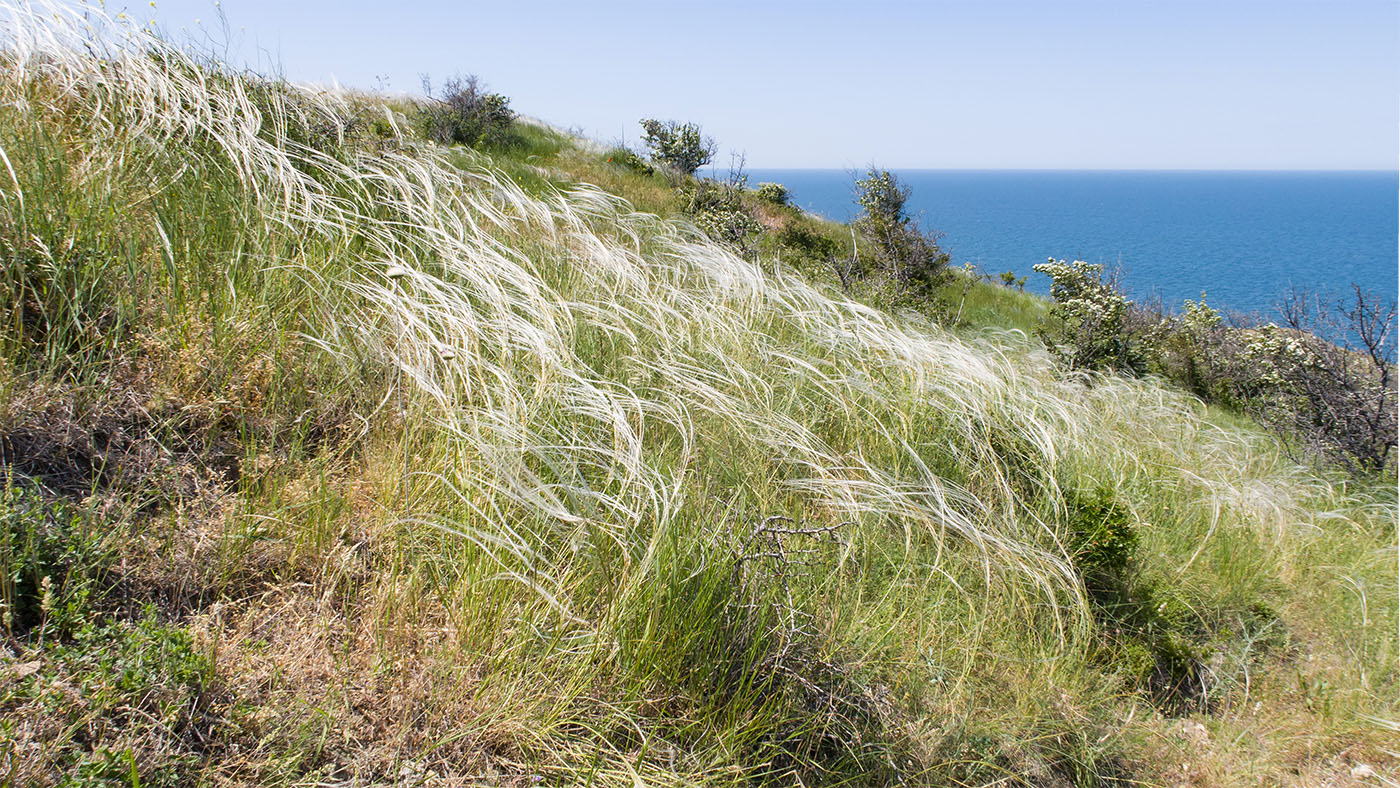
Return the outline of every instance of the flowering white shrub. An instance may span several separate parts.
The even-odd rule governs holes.
[[[1300,440],[1304,449],[1361,470],[1378,472],[1392,462],[1397,436],[1394,321],[1397,306],[1354,287],[1353,297],[1330,304],[1314,294],[1294,293],[1285,300],[1281,311],[1284,325],[1269,324],[1247,332],[1242,356],[1249,362],[1254,378],[1262,383],[1254,401],[1264,422]]]
[[[762,232],[762,227],[742,200],[742,181],[720,183],[706,179],[684,181],[677,190],[683,204],[683,211],[711,238],[746,254],[750,251],[753,240]]]
[[[1184,313],[1179,320],[1182,327],[1194,333],[1205,333],[1215,330],[1223,324],[1223,318],[1219,311],[1207,305],[1204,292],[1200,301],[1185,300],[1183,304]]]
[[[1314,295],[1297,292],[1286,299],[1281,310],[1282,324],[1243,327],[1229,324],[1205,300],[1184,302],[1181,315],[1167,315],[1158,308],[1137,307],[1103,276],[1103,265],[1051,260],[1033,267],[1051,278],[1054,307],[1037,333],[1067,368],[1153,372],[1177,382],[1204,399],[1241,408],[1285,436],[1300,449],[1362,472],[1378,471],[1393,463],[1397,432],[1395,333],[1396,303],[1367,294],[1356,286],[1352,297],[1332,304]]]
[[[702,166],[710,162],[716,150],[715,140],[703,135],[698,124],[672,121],[663,122],[653,119],[642,119],[641,123],[644,132],[643,141],[650,151],[654,162],[673,169],[684,175],[693,175]]]
[[[1290,378],[1301,372],[1318,368],[1319,360],[1307,340],[1299,332],[1287,331],[1273,322],[1248,332],[1243,349],[1244,357],[1255,366],[1262,382],[1278,387],[1286,387]]]
[[[1103,280],[1104,266],[1077,260],[1072,262],[1050,258],[1047,262],[1032,266],[1034,270],[1052,277],[1051,295],[1055,302],[1051,310],[1051,323],[1038,331],[1053,353],[1071,369],[1136,369],[1141,365],[1140,355],[1133,346],[1126,329],[1132,302],[1119,291],[1113,282]]]
[[[776,205],[786,205],[790,196],[788,189],[782,184],[769,182],[759,183],[756,191],[756,195],[759,200]]]

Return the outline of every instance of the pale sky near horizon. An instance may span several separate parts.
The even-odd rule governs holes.
[[[719,142],[721,164],[732,150],[745,153],[749,168],[810,167],[1128,169],[1395,169],[1400,124],[1400,2],[1172,1],[1127,0],[944,2],[564,2],[549,0],[506,2],[408,2],[222,0],[232,34],[231,57],[266,70],[273,63],[290,79],[418,93],[421,74],[475,73],[519,111],[606,141],[638,141],[638,119],[648,116],[696,121]],[[155,20],[175,39],[201,27],[217,31],[214,0],[158,0],[154,11],[145,3],[108,3],[109,10]]]

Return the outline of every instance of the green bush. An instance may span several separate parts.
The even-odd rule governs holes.
[[[1144,366],[1140,340],[1130,329],[1131,302],[1120,292],[1115,280],[1103,280],[1104,266],[1080,261],[1051,260],[1035,265],[1034,270],[1052,278],[1051,293],[1054,303],[1047,319],[1037,331],[1054,355],[1069,369],[1116,370],[1141,371]]]
[[[1236,384],[1247,375],[1239,368],[1240,352],[1236,339],[1218,311],[1208,305],[1203,293],[1200,301],[1185,300],[1181,315],[1156,316],[1156,322],[1144,333],[1148,370],[1179,383],[1196,395],[1209,400],[1230,403],[1238,402],[1237,395],[1245,392]]]
[[[1160,307],[1142,309],[1124,296],[1113,279],[1104,280],[1102,265],[1051,259],[1033,268],[1051,277],[1054,305],[1036,332],[1066,368],[1159,373],[1204,399],[1243,409],[1309,453],[1361,474],[1379,472],[1393,463],[1397,441],[1395,300],[1376,297],[1355,286],[1350,297],[1331,303],[1312,294],[1294,293],[1284,300],[1280,324],[1230,325],[1205,300],[1185,302],[1181,315],[1166,315]]]
[[[844,290],[849,293],[857,270],[848,247],[843,248],[839,241],[822,232],[821,225],[805,217],[793,217],[784,222],[772,236],[774,241],[780,248],[778,252],[784,262],[788,262],[810,276],[826,278],[835,272]]]
[[[813,228],[810,224],[802,221],[788,221],[776,234],[776,240],[786,249],[810,261],[824,265],[829,259],[842,253],[840,246],[836,241]]]
[[[1169,714],[1210,709],[1233,684],[1232,672],[1245,668],[1263,651],[1280,643],[1276,612],[1260,599],[1226,599],[1204,604],[1188,599],[1182,592],[1146,578],[1138,557],[1140,539],[1133,526],[1131,512],[1111,488],[1102,486],[1087,492],[1068,492],[1067,499],[1068,524],[1066,550],[1083,580],[1100,633],[1099,657]],[[1233,664],[1224,658],[1226,652],[1235,655]]]
[[[762,227],[754,217],[752,211],[744,204],[741,183],[720,183],[707,179],[684,181],[676,191],[682,202],[682,209],[712,239],[728,245],[746,254],[752,250],[754,240],[762,231]]]
[[[1086,587],[1092,592],[1121,585],[1126,581],[1135,550],[1139,540],[1132,527],[1129,511],[1118,501],[1111,488],[1100,487],[1089,493],[1073,493],[1068,496],[1069,520],[1070,527],[1067,547],[1071,560],[1085,578]]]
[[[434,97],[431,83],[426,76],[423,81],[424,92],[430,101],[419,113],[419,127],[425,137],[441,144],[456,144],[472,146],[505,144],[515,119],[515,114],[509,107],[509,100],[501,94],[487,92],[484,84],[474,74],[465,77],[455,76],[444,82],[441,98]]]

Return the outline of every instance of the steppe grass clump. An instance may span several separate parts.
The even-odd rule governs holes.
[[[689,226],[660,219],[587,184],[560,186],[505,150],[447,149],[411,135],[404,115],[381,103],[385,136],[344,133],[367,98],[281,86],[189,57],[141,33],[60,8],[8,8],[0,119],[0,222],[8,265],[33,249],[93,248],[96,255],[47,255],[48,276],[90,287],[92,307],[52,306],[64,333],[5,323],[4,413],[30,430],[41,406],[120,378],[125,413],[208,414],[192,422],[125,420],[138,445],[196,468],[233,458],[204,483],[166,487],[155,506],[105,473],[60,493],[108,525],[125,590],[179,603],[147,614],[124,605],[84,617],[119,645],[90,640],[7,641],[12,663],[50,665],[73,686],[125,659],[134,681],[84,720],[144,719],[149,741],[185,743],[142,750],[105,722],[49,760],[53,781],[100,772],[153,784],[202,755],[199,779],[232,783],[613,784],[1094,784],[1165,776],[1157,762],[1172,722],[1123,684],[1125,657],[1103,654],[1113,634],[1098,589],[1122,569],[1131,588],[1161,589],[1210,622],[1260,598],[1320,660],[1299,661],[1299,648],[1255,650],[1228,626],[1206,629],[1233,681],[1212,684],[1219,702],[1195,708],[1212,726],[1246,726],[1255,701],[1278,727],[1174,760],[1245,763],[1272,776],[1278,747],[1291,758],[1385,757],[1372,722],[1395,715],[1394,611],[1375,602],[1393,591],[1394,496],[1296,466],[1250,426],[1230,423],[1161,383],[1106,376],[1065,379],[1046,353],[1018,331],[961,335],[850,301],[768,260],[743,259]],[[1310,706],[1280,687],[1317,686],[1325,664],[1331,688]],[[285,117],[328,119],[327,133],[289,132]],[[30,708],[38,684],[21,684],[8,717]],[[41,485],[41,474],[10,453],[4,464]],[[70,410],[79,428],[104,411]]]

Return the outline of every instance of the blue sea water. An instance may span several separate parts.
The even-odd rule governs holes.
[[[1160,296],[1169,307],[1205,293],[1210,304],[1237,312],[1269,314],[1292,286],[1343,294],[1353,282],[1388,298],[1396,296],[1399,176],[1393,172],[1093,171],[966,171],[910,170],[895,173],[912,192],[907,208],[922,217],[924,227],[944,233],[940,243],[957,266],[969,260],[993,275],[1009,269],[1027,278],[1027,289],[1048,293],[1049,279],[1030,268],[1050,257],[1085,260],[1121,267],[1123,288],[1136,299]],[[855,175],[843,170],[751,170],[749,184],[770,181],[786,184],[795,204],[830,218],[844,220],[858,212],[852,198]]]

